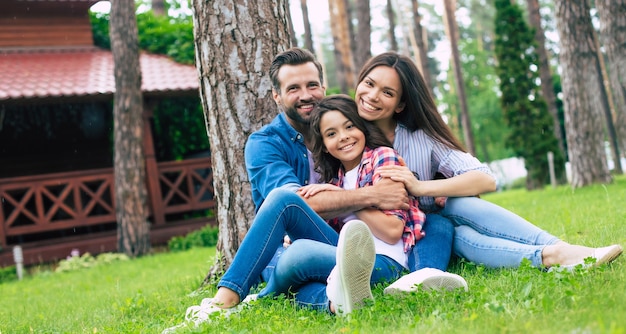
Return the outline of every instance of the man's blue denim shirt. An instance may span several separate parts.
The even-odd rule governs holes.
[[[310,171],[308,157],[303,135],[295,130],[288,122],[285,114],[280,112],[273,121],[250,135],[245,147],[245,161],[256,211],[272,189],[287,186],[295,188],[308,183]]]

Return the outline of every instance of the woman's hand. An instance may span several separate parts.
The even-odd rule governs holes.
[[[298,191],[298,194],[304,198],[308,198],[313,196],[321,192],[326,191],[334,191],[343,190],[343,188],[338,187],[334,185],[328,184],[312,184],[301,187]]]
[[[394,181],[402,182],[409,193],[414,196],[418,196],[422,195],[419,192],[420,182],[417,178],[409,168],[405,166],[391,165],[386,166],[380,166],[377,170],[383,178],[384,177],[389,178]]]

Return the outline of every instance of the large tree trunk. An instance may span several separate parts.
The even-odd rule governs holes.
[[[450,40],[452,57],[457,93],[459,99],[460,111],[464,140],[466,148],[470,154],[475,155],[475,147],[470,117],[468,109],[461,64],[458,46],[458,29],[455,16],[456,4],[456,0],[444,0],[445,14],[445,21],[446,31]]]
[[[355,68],[357,72],[360,70],[365,63],[371,56],[371,23],[370,25],[371,17],[369,0],[357,0],[357,5],[356,7],[358,24],[356,36],[356,45]]]
[[[395,14],[393,8],[392,0],[387,0],[386,5],[386,13],[388,20],[389,27],[388,28],[388,37],[390,45],[389,46],[390,51],[398,51],[398,47],[397,40],[395,34]]]
[[[538,0],[527,0],[527,4],[530,24],[535,30],[535,40],[537,43],[537,53],[539,57],[539,65],[541,84],[541,89],[543,97],[547,104],[548,110],[553,119],[554,134],[558,141],[561,152],[563,156],[566,156],[564,135],[561,130],[561,126],[558,114],[558,110],[555,97],[553,83],[548,54],[545,45],[545,34],[541,24],[540,6]]]
[[[303,19],[304,30],[305,48],[312,52],[314,54],[315,54],[312,34],[311,27],[309,19],[308,11],[307,0],[301,0],[301,8]]]
[[[290,41],[288,15],[288,0],[258,0],[253,7],[245,0],[220,0],[208,2],[201,0],[193,0],[193,10],[196,62],[200,81],[200,95],[207,123],[208,135],[211,147],[215,195],[217,202],[216,214],[219,230],[217,262],[207,275],[205,283],[209,282],[214,275],[229,266],[254,217],[254,206],[244,160],[244,147],[248,136],[277,115],[278,111],[271,93],[271,84],[268,73],[273,56],[287,49]]]
[[[435,94],[434,93],[433,88],[433,84],[428,66],[427,45],[425,41],[425,37],[424,30],[421,25],[421,17],[419,13],[419,6],[417,0],[411,0],[412,9],[413,17],[413,29],[419,55],[418,59],[419,59],[418,65],[424,79],[431,89],[431,93]]]
[[[139,51],[134,1],[113,0],[111,4],[110,21],[110,37],[114,63],[115,88],[114,105],[114,137],[115,147],[114,162],[116,213],[116,217],[118,224],[118,250],[132,257],[138,256],[148,253],[150,249],[150,229],[147,220],[147,193],[145,179],[145,165],[142,142],[143,134],[143,121],[142,117],[143,103],[141,88],[141,74],[139,60]]]
[[[572,178],[572,187],[580,187],[594,183],[609,183],[613,181],[609,172],[604,147],[604,134],[602,121],[604,117],[604,108],[608,108],[608,102],[602,99],[602,92],[604,88],[587,0],[555,0],[557,25],[560,41],[560,56],[562,67],[562,83],[564,100],[565,123],[569,158],[571,166]]]
[[[342,93],[348,94],[350,89],[355,87],[354,65],[352,56],[349,29],[349,23],[344,0],[328,0],[329,7],[331,27],[334,43],[334,50],[337,73],[337,78]]]
[[[614,117],[618,141],[618,145],[621,150],[622,155],[626,155],[626,0],[596,0],[596,5],[600,19],[600,30],[604,48],[608,56],[609,68],[610,85],[612,89],[615,112]]]

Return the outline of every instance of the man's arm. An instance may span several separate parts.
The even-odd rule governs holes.
[[[351,190],[337,191],[324,191],[304,199],[310,207],[325,219],[333,218],[347,212],[354,212],[366,208],[373,207],[384,210],[392,210],[396,209],[409,210],[409,200],[407,192],[402,182],[396,182],[389,179],[384,179],[371,186]]]

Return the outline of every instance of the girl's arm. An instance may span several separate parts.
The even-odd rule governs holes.
[[[365,208],[354,213],[357,218],[365,222],[371,230],[373,235],[379,239],[389,244],[396,244],[402,237],[405,223],[398,216],[391,214],[387,214],[378,209],[370,208]]]

